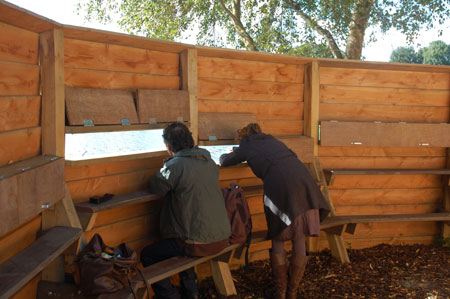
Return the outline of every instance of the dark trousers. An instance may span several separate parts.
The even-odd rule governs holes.
[[[175,256],[185,256],[183,248],[179,246],[175,239],[163,239],[146,247],[142,251],[140,257],[144,267],[148,266]],[[195,281],[197,278],[193,267],[189,269],[179,273],[183,294],[188,298],[194,298],[194,296],[198,295],[198,290]],[[181,298],[178,291],[171,283],[169,278],[168,278],[155,283],[151,285],[157,298],[177,299]]]

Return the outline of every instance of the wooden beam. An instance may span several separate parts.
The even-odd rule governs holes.
[[[314,140],[314,156],[318,156],[319,124],[319,106],[320,100],[319,91],[320,87],[319,74],[319,67],[317,61],[314,61],[307,65],[305,73],[305,77],[304,82],[305,82],[304,93],[304,135],[312,137]]]
[[[197,96],[198,92],[198,73],[197,50],[195,49],[186,49],[180,53],[180,65],[181,89],[189,91],[189,102],[190,112],[191,130],[195,144],[199,143],[198,142],[198,100]]]
[[[450,181],[450,175],[447,175],[442,177],[443,189],[443,208],[445,212],[450,212],[450,185],[449,187]],[[444,223],[442,229],[442,237],[445,238],[450,238],[450,223]],[[449,169],[450,171],[450,148],[448,148],[447,151],[447,169]]]
[[[176,121],[183,122],[190,120],[190,95],[188,90],[167,90],[145,89],[138,89],[136,103],[140,124],[155,123],[171,123]]]
[[[42,153],[45,155],[52,155],[64,157],[65,145],[65,126],[64,93],[64,39],[62,30],[58,29],[54,29],[40,34],[40,51],[41,73],[42,107],[41,125],[42,127]]]

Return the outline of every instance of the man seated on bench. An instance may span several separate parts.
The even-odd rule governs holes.
[[[184,124],[176,122],[165,128],[163,132],[163,138],[171,158],[167,159],[161,169],[150,181],[150,192],[165,196],[165,198],[160,217],[160,231],[163,239],[144,248],[141,254],[141,261],[144,267],[175,256],[208,256],[219,252],[227,246],[231,231],[226,209],[218,181],[219,170],[208,151],[194,146],[194,142],[190,131]],[[181,285],[184,298],[198,298],[198,290],[195,282],[196,276],[193,267],[180,273]],[[152,285],[157,298],[181,298],[178,290],[170,283],[170,279],[165,279]]]

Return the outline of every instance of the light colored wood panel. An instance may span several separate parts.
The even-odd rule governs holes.
[[[11,131],[0,133],[0,166],[6,165],[11,162],[15,162],[36,156],[40,154],[41,138],[41,127],[34,127],[36,128],[31,128]]]
[[[263,231],[267,230],[267,224],[264,212],[260,214],[253,214],[252,216],[252,220],[253,230],[251,231]]]
[[[180,80],[178,76],[162,76],[133,73],[103,71],[87,70],[81,69],[65,68],[65,84],[71,86],[95,88],[124,89],[143,88],[166,89],[179,89]]]
[[[64,35],[66,38],[96,42],[103,42],[103,43],[120,45],[138,48],[147,49],[172,53],[179,53],[187,48],[193,48],[194,46],[186,44],[172,42],[154,39],[127,34],[94,29],[68,25],[64,25]]]
[[[126,161],[142,159],[153,158],[158,158],[162,157],[167,158],[169,157],[167,151],[154,151],[156,152],[151,152],[135,154],[119,156],[107,157],[103,158],[99,158],[80,160],[66,160],[66,165],[75,167],[76,166],[82,166],[107,163],[113,162]]]
[[[5,131],[26,128],[39,126],[40,112],[40,103],[41,101],[39,96],[29,96],[27,97],[0,97],[0,131]]]
[[[335,205],[366,205],[371,204],[375,205],[388,204],[412,204],[439,203],[442,197],[442,190],[439,188],[411,189],[415,186],[410,186],[410,188],[404,189],[330,189],[330,195]]]
[[[2,235],[35,217],[45,209],[44,205],[50,205],[55,203],[64,197],[64,159],[60,158],[53,159],[50,157],[39,156],[34,158],[9,165],[0,168],[0,201],[2,208],[0,211],[0,217],[2,220],[0,223],[0,235]]]
[[[259,101],[263,100],[267,101],[292,102],[303,101],[303,84],[295,83],[268,82],[262,81],[237,80],[221,79],[212,79],[200,78],[198,81],[198,97],[206,99],[221,100]]]
[[[11,295],[11,299],[24,299],[35,298],[37,293],[38,285],[41,279],[41,274],[38,274],[20,290],[12,296]]]
[[[440,175],[363,175],[365,176],[357,175],[341,175],[336,177],[333,183],[330,187],[330,189],[378,189],[376,188],[385,189],[397,189],[418,188],[416,189],[425,188],[435,188],[440,186]]]
[[[238,112],[234,113],[220,112],[199,112],[198,117],[198,136],[199,140],[209,140],[210,136],[215,136],[217,140],[230,139],[235,139],[237,136],[237,131],[250,123],[255,123],[256,119],[255,115],[251,113]]]
[[[123,242],[130,242],[142,239],[148,236],[157,232],[159,220],[155,215],[146,215],[122,221],[99,227],[85,233],[86,240],[90,240],[93,236],[96,233],[100,234],[105,243],[111,246],[116,246]]]
[[[346,234],[345,239],[350,242],[354,238],[378,238],[399,236],[404,237],[413,237],[430,235],[437,235],[439,232],[439,224],[432,222],[398,222],[394,223],[377,223],[359,224],[356,230],[355,235]]]
[[[0,95],[38,95],[39,91],[39,66],[35,65],[31,65],[19,63],[13,63],[4,61],[0,61]]]
[[[272,63],[251,61],[234,59],[229,59],[206,57],[200,57],[198,61],[199,65],[198,66],[199,78],[233,79],[238,80],[264,81],[281,82],[291,82],[302,83],[303,79],[304,67],[302,66],[292,64]]]
[[[319,149],[319,156],[322,157],[446,157],[446,148],[430,147],[373,147],[357,146],[359,147],[351,146],[346,147],[321,146]]]
[[[130,193],[134,191],[143,190],[147,188],[149,183],[149,179],[154,175],[159,168],[157,169],[144,170],[135,172],[89,179],[69,182],[67,184],[74,203],[88,201],[89,197],[97,195],[98,196],[108,193],[119,195]]]
[[[4,262],[25,248],[29,245],[36,240],[36,236],[41,227],[41,215],[39,215],[17,228],[7,233],[0,238],[0,264]]]
[[[157,157],[153,158],[141,159],[136,160],[113,162],[99,164],[80,166],[65,167],[66,179],[67,182],[89,178],[101,177],[115,174],[126,173],[146,169],[154,169],[160,167],[162,167],[163,163],[164,157]]]
[[[239,102],[231,100],[223,100],[225,101],[199,99],[199,112],[216,112],[239,113],[239,112],[252,113],[256,115],[257,119],[286,120],[301,120],[303,116],[303,102],[270,102],[248,101],[241,101]]]
[[[96,70],[103,70],[150,74],[159,75],[168,75],[177,76],[179,71],[179,58],[177,54],[123,46],[106,43],[92,42],[65,38],[64,43],[64,63],[66,67],[91,69]]]
[[[398,213],[407,214],[420,214],[431,213],[436,212],[439,207],[438,203],[430,204],[415,204],[409,205],[405,204],[397,205],[357,205],[339,206],[335,205],[335,210],[337,215],[379,215],[400,214]]]
[[[159,199],[158,201],[154,201],[138,204],[123,207],[102,211],[98,213],[94,223],[93,228],[102,226],[118,222],[125,221],[125,220],[146,215],[151,215],[156,218],[159,218],[160,209],[161,209],[163,201]]]
[[[303,134],[304,126],[304,121],[300,120],[264,120],[258,119],[258,123],[264,133],[273,135],[274,136],[298,136]]]
[[[255,176],[250,168],[251,167],[221,167],[220,169],[219,176],[219,180],[229,180],[245,178],[251,178],[255,177]]]
[[[320,103],[344,103],[367,104],[397,105],[400,106],[441,106],[445,107],[450,105],[450,90],[437,90],[415,89],[389,88],[363,87],[347,86],[321,85],[320,88]]]
[[[314,159],[314,140],[313,138],[305,137],[290,137],[286,138],[279,138],[282,142],[292,150],[303,163],[312,163]]]
[[[360,249],[372,247],[380,244],[399,245],[405,245],[422,244],[429,245],[435,243],[435,236],[430,235],[424,236],[412,236],[404,237],[400,235],[396,236],[375,238],[365,238],[362,236],[357,239],[346,240],[346,245],[352,249]],[[327,240],[321,238],[318,249],[321,250],[328,248]]]
[[[318,154],[318,145],[319,133],[318,129],[319,121],[319,94],[320,80],[319,67],[317,62],[313,62],[306,67],[305,75],[304,104],[305,102],[303,115],[304,123],[304,135],[313,138],[314,142],[314,155],[317,156]]]
[[[33,13],[20,7],[9,3],[3,0],[0,4],[0,19],[3,22],[34,32],[40,32],[52,29],[53,28],[62,26],[58,23],[50,20],[39,15]]]
[[[190,121],[189,98],[189,92],[186,90],[166,90],[144,89],[138,89],[137,94],[137,99],[136,103],[140,123],[163,122]]]
[[[232,182],[242,187],[253,186],[258,186],[262,185],[262,180],[256,177],[252,177],[254,178],[244,178],[240,179],[224,180],[219,182],[221,188],[229,187]]]
[[[248,197],[247,195],[246,199],[248,203],[251,215],[264,213],[263,196],[259,195],[260,196],[254,196]]]
[[[0,22],[0,32],[3,32],[0,36],[0,59],[9,61],[26,63],[31,64],[37,64],[38,50],[38,45],[39,37],[36,33],[3,23]]]
[[[353,145],[357,146],[361,145],[368,146],[414,146],[450,147],[450,124],[443,123],[441,124],[419,123],[386,123],[364,122],[321,121],[321,145],[328,146],[348,146]]]
[[[198,142],[198,57],[196,49],[187,49],[180,53],[181,83],[181,89],[189,91],[189,104],[190,124],[190,128],[195,144],[199,143]]]
[[[382,70],[360,69],[334,68],[330,67],[320,67],[320,80],[321,84],[328,85],[362,86],[375,87],[388,87],[411,88],[449,90],[450,88],[450,73],[431,73],[408,71],[394,71]]]
[[[42,154],[54,155],[64,157],[65,153],[65,119],[64,96],[64,68],[63,57],[64,53],[63,38],[63,32],[58,28],[53,30],[44,32],[40,34],[40,45],[39,49],[40,53],[41,78],[41,84],[42,104],[41,109],[42,113],[41,117],[42,135]]]
[[[398,121],[411,122],[427,122],[442,123],[449,122],[450,108],[448,107],[427,107],[407,106],[385,105],[372,105],[350,104],[320,104],[320,120],[336,120],[343,121],[347,120],[360,121],[390,121],[394,122]]]
[[[124,90],[118,90],[104,89],[71,87],[65,86],[65,99],[67,114],[67,118],[70,125],[83,125],[85,120],[92,120],[95,125],[120,124],[122,119],[128,119],[131,124],[139,123],[133,97],[131,92]]]
[[[321,157],[320,159],[324,168],[337,169],[390,169],[434,169],[445,168],[445,164],[446,160],[445,157]]]

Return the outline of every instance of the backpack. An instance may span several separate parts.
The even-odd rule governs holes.
[[[222,193],[224,198],[228,216],[230,222],[231,228],[231,235],[229,239],[229,244],[245,243],[246,251],[245,258],[245,262],[247,266],[248,262],[248,249],[250,245],[251,241],[252,221],[250,211],[247,202],[245,198],[243,189],[239,186],[233,183],[230,183],[230,188],[223,188]]]

